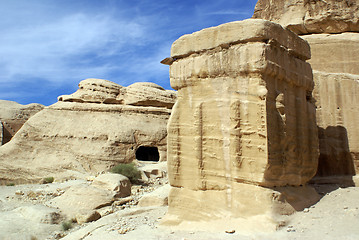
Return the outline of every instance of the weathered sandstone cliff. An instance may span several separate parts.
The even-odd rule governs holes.
[[[359,33],[355,32],[346,32],[338,34],[320,34],[302,35],[301,37],[306,40],[310,44],[311,48],[312,57],[309,62],[314,70],[326,72],[331,73],[346,73],[359,75]]]
[[[78,91],[71,95],[59,96],[59,101],[30,118],[10,142],[0,148],[0,182],[12,181],[19,182],[36,181],[43,176],[53,176],[57,178],[69,178],[89,173],[94,173],[105,170],[117,163],[130,162],[137,158],[143,160],[153,160],[166,161],[166,138],[167,134],[166,125],[171,112],[171,107],[176,99],[175,91],[167,91],[157,85],[149,83],[137,83],[128,87],[124,87],[106,80],[88,79],[80,82]]]
[[[329,73],[314,71],[315,87],[313,94],[316,100],[317,112],[317,123],[319,128],[320,150],[320,156],[317,176],[321,177],[340,176],[353,176],[359,168],[359,128],[358,124],[359,108],[358,104],[359,100],[359,75],[333,73]]]
[[[253,18],[262,18],[279,23],[297,33],[310,44],[312,57],[309,62],[315,71],[314,78],[315,85],[314,89],[317,108],[317,121],[319,129],[320,149],[320,157],[316,182],[319,177],[325,177],[332,182],[334,178],[340,182],[339,176],[351,176],[359,171],[358,163],[359,149],[359,131],[356,125],[359,109],[359,96],[357,92],[359,75],[359,0],[336,1],[332,0],[320,1],[302,1],[296,0],[288,1],[258,0]]]
[[[305,61],[310,58],[309,45],[292,32],[284,29],[279,25],[265,20],[247,20],[239,22],[232,22],[183,36],[173,43],[170,58],[163,62],[170,63],[170,74],[171,86],[178,91],[178,100],[173,109],[168,128],[168,167],[170,183],[172,187],[169,200],[169,214],[185,220],[195,220],[231,217],[248,217],[267,213],[274,214],[288,212],[302,207],[313,199],[309,197],[304,204],[302,200],[314,193],[307,187],[288,188],[284,186],[302,186],[315,175],[318,157],[318,142],[314,103],[312,99],[313,82],[311,66]]]
[[[298,34],[327,33],[358,32],[359,30],[359,0],[280,0],[259,0],[255,8],[253,18],[265,19],[276,22]]]
[[[10,141],[15,134],[28,119],[35,114],[44,108],[44,106],[40,104],[33,104],[23,105],[12,101],[0,100],[0,146]]]

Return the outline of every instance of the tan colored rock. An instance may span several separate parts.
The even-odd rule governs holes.
[[[312,98],[313,82],[311,66],[304,61],[310,56],[308,44],[290,31],[283,29],[280,25],[262,20],[246,20],[241,22],[234,22],[207,29],[188,35],[183,36],[173,44],[171,57],[176,60],[170,66],[171,86],[178,91],[178,100],[175,105],[168,126],[168,169],[170,183],[172,187],[169,200],[169,214],[180,215],[180,219],[193,220],[247,216],[269,213],[286,213],[285,203],[295,209],[290,203],[298,196],[269,188],[276,186],[296,186],[303,185],[315,175],[318,156],[318,145],[315,109]],[[184,209],[190,213],[188,217],[184,217]]]
[[[356,106],[358,101],[357,95],[359,68],[359,0],[338,1],[332,0],[301,1],[297,0],[285,1],[259,0],[252,18],[264,18],[279,23],[297,33],[310,44],[312,58],[308,61],[316,71],[314,75],[315,85],[314,93],[317,107],[317,120],[319,129],[320,153],[318,173],[313,181],[327,183],[353,184],[353,174],[358,171],[358,141],[357,136],[359,132],[356,126],[358,111]]]
[[[126,197],[131,195],[131,184],[130,180],[126,177],[120,174],[109,173],[105,173],[100,175],[96,177],[92,183],[92,186],[99,188],[102,188],[111,191],[115,192],[115,196],[118,197]]]
[[[79,82],[79,89],[74,93],[70,95],[63,95],[58,97],[58,101],[71,102],[78,102],[99,103],[122,103],[116,99],[120,92],[123,87],[117,84],[107,80],[99,79],[87,79]]]
[[[139,200],[138,205],[141,207],[163,206],[167,206],[168,204],[168,199],[169,193],[171,188],[169,184],[168,184],[161,187],[150,193],[146,194]]]
[[[288,215],[292,214],[296,211],[301,211],[306,207],[312,205],[318,201],[320,197],[314,189],[308,186],[302,187],[286,187],[274,189],[257,186],[251,184],[237,183],[235,182],[231,184],[231,189],[221,189],[213,191],[203,190],[194,191],[186,188],[180,188],[172,187],[169,196],[169,207],[168,214],[163,221],[163,225],[174,225],[179,224],[184,221],[211,221],[217,219],[233,219],[240,218],[249,219],[255,216],[267,216],[267,224],[271,224],[275,223],[281,219],[281,215]],[[232,207],[232,211],[228,210]]]
[[[243,42],[265,42],[275,38],[279,45],[286,46],[284,47],[292,53],[290,54],[297,56],[298,58],[306,60],[310,58],[310,49],[307,43],[290,31],[283,29],[280,25],[259,19],[249,19],[238,22],[232,22],[221,25],[220,29],[216,27],[209,28],[187,35],[181,37],[173,43],[171,50],[171,55],[172,59],[175,59],[187,56],[194,53],[198,53],[202,51],[214,49],[218,47],[228,48],[231,45]]]
[[[161,163],[147,164],[142,164],[144,165],[138,168],[145,176],[144,176],[147,181],[149,179],[162,178],[166,176],[167,176],[167,162],[159,162]]]
[[[171,86],[178,90],[178,101],[175,106],[169,124],[169,168],[171,183],[176,186],[190,186],[195,189],[206,187],[220,188],[227,175],[234,179],[264,185],[302,185],[311,178],[315,172],[317,152],[315,118],[315,110],[311,100],[311,92],[313,88],[312,72],[309,64],[296,57],[300,54],[301,48],[288,50],[285,45],[281,46],[274,38],[267,43],[260,41],[234,44],[227,48],[217,48],[193,54],[187,57],[177,59],[170,67]],[[269,32],[278,31],[279,25],[261,20],[247,20],[242,22],[234,22],[238,27],[227,28],[227,24],[194,33],[193,42],[190,35],[186,35],[173,44],[177,49],[178,44],[192,43],[198,39],[212,39],[208,31],[214,31],[218,36],[229,35],[232,28],[241,29],[243,23],[246,28],[252,25],[248,22],[260,23],[257,27],[265,29],[257,32]],[[282,29],[277,35],[285,40],[287,32],[292,37],[291,32]],[[202,183],[203,175],[213,176],[213,181]],[[191,171],[189,179],[182,174],[182,170]],[[301,175],[296,175],[301,168]],[[304,143],[298,144],[299,139]],[[297,121],[298,117],[304,121]],[[197,160],[193,161],[193,155]],[[200,172],[196,166],[200,166]],[[297,162],[301,162],[300,167]]]
[[[166,90],[156,84],[148,82],[137,82],[125,88],[125,90],[121,92],[117,99],[121,99],[124,103],[128,105],[141,106],[146,106],[163,107],[171,109],[173,106],[176,99],[176,95],[175,91]]]
[[[300,36],[304,39],[309,43],[311,47],[312,59],[308,60],[314,70],[316,70],[331,73],[342,73],[359,74],[359,33],[348,33],[334,34],[316,34]]]
[[[110,81],[101,79],[87,79],[80,82],[78,91],[70,95],[65,95],[59,96],[58,100],[66,102],[81,102],[94,103],[117,104],[140,106],[144,106],[163,107],[171,109],[176,99],[176,93],[173,91],[164,89],[160,86],[156,84],[148,82],[138,82],[126,87],[124,87]]]
[[[78,215],[89,215],[86,213],[92,213],[93,211],[102,207],[110,205],[113,201],[113,193],[110,191],[94,187],[87,184],[80,184],[69,187],[61,196],[56,197],[48,202],[47,201],[47,205],[59,208],[69,219],[74,218]]]
[[[4,130],[2,122],[0,120],[0,146],[4,144],[3,143]]]
[[[43,205],[30,205],[28,206],[22,206],[15,209],[13,211],[21,215],[21,216],[29,221],[32,221],[37,223],[54,224],[58,224],[65,219],[57,209],[50,208]]]
[[[92,211],[82,210],[76,214],[76,222],[79,224],[81,224],[95,221],[101,218],[101,216],[99,212],[97,211]]]
[[[174,104],[173,91],[168,91],[168,97],[165,103],[160,107],[117,104],[94,103],[96,99],[102,99],[105,103],[109,97],[103,97],[105,87],[99,93],[92,91],[94,95],[90,96],[89,91],[85,94],[70,98],[62,97],[60,101],[46,108],[31,118],[23,127],[12,141],[0,148],[0,183],[13,182],[17,183],[36,182],[45,177],[53,176],[57,181],[72,178],[86,178],[87,175],[109,170],[113,166],[119,163],[128,163],[136,159],[136,155],[141,147],[141,155],[150,159],[155,149],[157,161],[166,161],[166,141],[167,131],[166,127],[171,111],[168,107],[170,98]],[[80,86],[94,86],[89,84],[97,80],[92,79],[81,82]],[[99,80],[98,85],[108,83],[114,90],[114,86],[110,81]],[[147,96],[147,99],[154,99],[158,102],[158,98]],[[165,96],[166,90],[161,90]],[[85,87],[77,92],[80,93]],[[149,90],[149,95],[153,94]],[[151,147],[151,151],[147,150]]]
[[[319,129],[320,153],[317,177],[352,175],[359,171],[359,128],[358,124],[359,108],[359,75],[355,75],[339,73],[329,73],[314,71],[315,88],[313,94],[316,100],[317,112],[317,122]]]
[[[280,24],[288,28],[298,34],[325,33],[359,32],[359,0],[288,0],[259,0],[256,5],[253,18],[257,18],[269,20]]]
[[[0,146],[10,141],[11,139],[27,120],[32,116],[44,108],[44,105],[32,103],[34,104],[23,105],[12,101],[0,100]]]

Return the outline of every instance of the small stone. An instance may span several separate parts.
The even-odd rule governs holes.
[[[304,213],[308,213],[309,211],[308,207],[307,209],[306,207],[303,211]]]
[[[17,190],[15,193],[15,195],[24,195],[24,192],[20,190]]]
[[[231,234],[235,233],[235,230],[233,229],[231,230],[226,230],[225,232],[229,234]]]

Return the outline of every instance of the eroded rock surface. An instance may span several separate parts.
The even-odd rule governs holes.
[[[276,22],[288,28],[298,34],[325,33],[359,32],[359,0],[279,0],[259,0],[255,8],[253,18],[260,18]]]
[[[320,149],[320,154],[318,171],[317,176],[323,177],[349,175],[354,175],[359,168],[359,128],[357,123],[359,114],[358,95],[359,97],[359,75],[354,75],[341,73],[330,73],[314,71],[314,77],[316,86],[313,93],[316,100],[317,110],[317,121],[319,129]]]
[[[304,39],[310,44],[311,48],[312,57],[309,62],[314,70],[331,73],[344,73],[355,74],[359,75],[359,33],[351,32],[344,32],[346,33],[334,34],[316,34],[306,35],[300,36]]]
[[[350,0],[342,1],[326,0],[304,1],[294,0],[288,1],[258,0],[253,18],[262,18],[282,24],[298,34],[310,44],[312,57],[309,62],[315,71],[314,76],[315,85],[314,89],[317,108],[317,121],[319,130],[320,150],[320,156],[318,170],[315,181],[325,181],[342,183],[348,179],[352,182],[351,176],[359,171],[357,162],[359,150],[357,138],[359,131],[353,122],[357,122],[359,96],[357,92],[359,73],[359,19],[359,0]]]
[[[238,217],[248,217],[271,212],[290,212],[296,208],[284,199],[298,199],[294,195],[281,190],[261,187],[288,186],[298,186],[304,184],[315,175],[318,156],[318,142],[314,103],[312,99],[313,82],[311,66],[304,61],[310,57],[309,47],[307,43],[290,31],[284,29],[279,25],[265,20],[246,20],[241,22],[233,22],[180,37],[172,46],[171,57],[175,60],[170,67],[171,86],[178,91],[178,98],[169,121],[168,134],[168,167],[170,184],[173,188],[170,193],[169,204],[169,213],[175,215],[180,219],[197,220],[229,216]],[[306,196],[316,196],[315,192],[306,188]]]
[[[12,101],[0,100],[0,146],[10,141],[11,139],[27,120],[32,116],[44,108],[44,105],[32,103],[34,104],[23,105]]]
[[[57,180],[73,178],[84,178],[86,174],[101,172],[118,163],[127,163],[136,159],[136,151],[142,146],[141,158],[149,158],[155,148],[157,161],[166,161],[166,150],[167,122],[171,112],[171,105],[175,103],[176,95],[174,91],[165,90],[155,84],[145,83],[138,84],[141,93],[137,106],[124,104],[128,99],[133,102],[136,86],[129,87],[132,92],[128,98],[122,96],[119,91],[127,91],[126,88],[106,80],[89,79],[81,82],[79,91],[71,95],[58,97],[60,101],[46,108],[31,118],[23,127],[12,141],[0,148],[0,182],[36,182],[44,177],[53,176]],[[146,147],[152,147],[152,152],[146,152]],[[158,104],[164,99],[163,105]],[[122,100],[117,102],[117,98]],[[143,105],[139,104],[142,100]]]

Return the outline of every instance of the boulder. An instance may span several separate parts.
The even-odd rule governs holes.
[[[75,217],[78,224],[81,224],[95,221],[101,218],[101,216],[99,212],[94,210],[95,211],[82,210],[78,212]]]
[[[33,103],[27,105],[23,105],[12,101],[0,100],[0,146],[10,141],[11,139],[27,120],[32,116],[44,108],[45,106],[38,104]]]
[[[316,174],[318,157],[318,142],[314,101],[312,95],[314,84],[311,66],[305,61],[311,57],[308,43],[289,30],[285,29],[278,24],[263,20],[252,19],[238,22],[233,22],[206,29],[181,37],[172,44],[171,54],[170,71],[171,86],[178,91],[178,100],[175,105],[168,124],[168,171],[171,188],[169,199],[169,215],[176,215],[178,220],[195,221],[268,215],[269,221],[278,221],[273,216],[292,213],[298,209],[297,204],[302,191],[307,193],[311,200],[301,205],[312,204],[319,198],[311,187],[304,190],[300,186],[305,184]],[[293,186],[289,192],[287,185]]]
[[[166,150],[167,122],[171,112],[170,105],[174,104],[176,96],[174,91],[167,91],[154,84],[139,84],[141,98],[147,98],[148,102],[144,101],[142,107],[139,100],[136,105],[125,105],[126,100],[120,92],[125,92],[127,88],[105,80],[88,79],[81,82],[79,90],[70,96],[59,96],[59,101],[33,116],[22,128],[10,143],[0,148],[0,185],[8,182],[23,183],[36,182],[44,177],[53,176],[58,181],[70,178],[86,178],[86,175],[95,175],[99,172],[106,171],[118,163],[128,163],[136,159],[137,151],[141,148],[141,154],[150,159],[154,158],[158,161],[166,161]],[[129,88],[135,93],[136,85]],[[161,99],[165,99],[163,105],[159,104]],[[112,99],[123,99],[116,102]]]
[[[146,194],[139,200],[138,205],[141,207],[146,207],[163,206],[167,206],[168,204],[168,199],[169,193],[171,188],[169,184],[163,186],[158,188],[154,191],[150,193]]]
[[[115,192],[115,196],[118,197],[126,197],[131,195],[131,184],[130,180],[126,177],[120,174],[109,173],[105,173],[98,176],[93,180],[92,185],[93,186],[98,188],[102,188],[107,190]]]
[[[280,24],[288,28],[298,34],[325,33],[359,32],[359,0],[301,0],[259,0],[255,7],[253,18],[257,18],[269,20]]]
[[[162,178],[167,176],[167,162],[162,162],[160,163],[144,164],[138,168],[143,174],[143,178],[148,179]]]
[[[83,219],[91,216],[94,210],[110,205],[113,201],[113,193],[110,191],[91,186],[86,183],[82,184],[74,185],[65,190],[65,192],[60,196],[54,198],[46,203],[49,206],[58,208],[70,219],[76,219],[78,215],[81,223]]]

